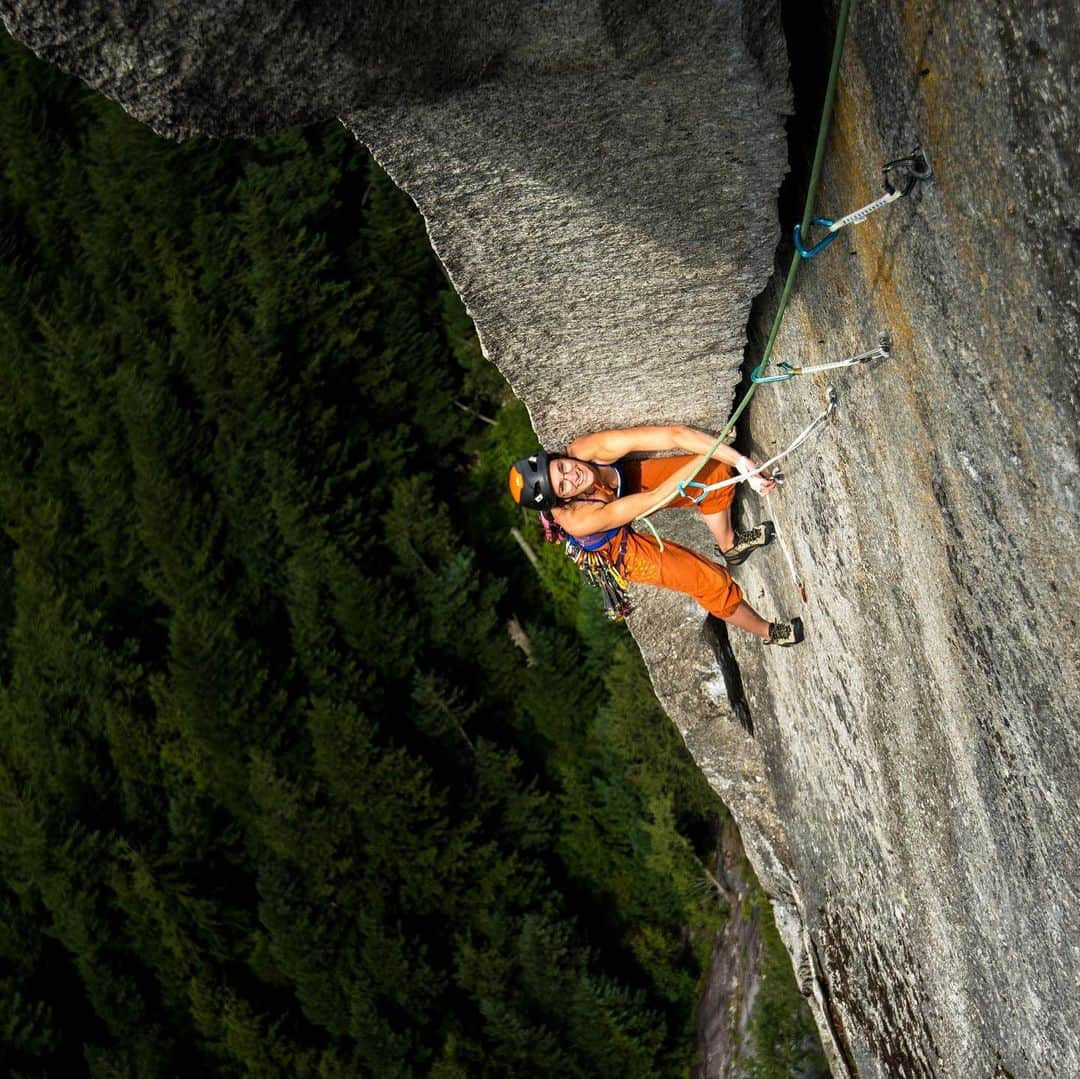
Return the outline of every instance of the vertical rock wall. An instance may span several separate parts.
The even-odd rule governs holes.
[[[738,381],[750,302],[769,276],[777,233],[775,197],[787,163],[782,118],[789,105],[775,5],[767,33],[746,26],[738,3],[683,3],[614,32],[604,5],[554,4],[520,27],[524,38],[503,59],[500,77],[431,102],[350,112],[343,118],[424,212],[434,246],[473,316],[485,347],[529,408],[541,441],[556,446],[597,427],[688,418],[709,424],[722,414]],[[695,370],[694,390],[671,395],[670,379],[683,369]],[[772,46],[763,68],[750,52],[747,38]]]
[[[836,218],[878,194],[874,166],[923,139],[937,166],[936,181],[840,238],[802,273],[776,349],[777,358],[807,364],[833,360],[871,345],[880,327],[892,330],[896,356],[886,363],[764,388],[753,406],[753,435],[761,454],[780,444],[814,412],[830,377],[841,397],[838,421],[793,467],[775,509],[810,593],[805,615],[813,647],[781,658],[733,641],[789,848],[790,898],[823,970],[833,1018],[862,1074],[1065,1076],[1080,1074],[1080,1057],[1063,1015],[1076,1000],[1078,918],[1077,759],[1077,353],[1080,340],[1080,166],[1077,100],[1080,36],[1068,4],[894,4],[859,7],[854,14],[818,210]],[[790,606],[795,599],[778,556],[749,564],[748,578],[767,606]]]

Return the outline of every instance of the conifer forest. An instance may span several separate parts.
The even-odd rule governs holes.
[[[722,808],[656,702],[632,639],[579,584],[577,569],[504,496],[507,462],[536,445],[523,408],[481,353],[468,318],[430,250],[420,215],[337,123],[258,140],[167,143],[85,88],[4,39],[0,46],[0,1045],[7,1073],[24,1076],[682,1076],[693,1067],[693,1014],[723,910],[707,877]],[[800,1075],[814,1055],[789,969],[782,961],[761,992],[771,1015],[746,1075]]]

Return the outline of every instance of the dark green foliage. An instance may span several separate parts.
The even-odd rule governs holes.
[[[3,1058],[20,1074],[430,1075],[662,1075],[685,1071],[692,1009],[715,915],[689,835],[703,834],[719,808],[652,699],[639,659],[558,550],[542,550],[540,575],[522,560],[509,528],[538,537],[504,496],[506,461],[530,441],[527,420],[481,354],[464,310],[432,259],[420,217],[338,126],[286,133],[258,143],[167,144],[6,41],[0,44],[0,211],[6,224],[0,247],[0,993]],[[531,664],[506,630],[511,617],[525,627]]]

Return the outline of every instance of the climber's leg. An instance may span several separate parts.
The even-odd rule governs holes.
[[[731,614],[723,619],[727,624],[732,625],[751,633],[763,639],[769,639],[770,633],[770,624],[754,611],[746,602],[742,601]]]
[[[735,544],[735,533],[732,523],[731,505],[718,512],[703,514],[703,519],[716,541],[718,548],[722,551],[730,549]]]
[[[742,591],[725,568],[671,541],[665,541],[662,553],[655,538],[630,532],[627,542],[622,571],[630,581],[655,585],[689,595],[711,614],[726,620],[743,602]]]

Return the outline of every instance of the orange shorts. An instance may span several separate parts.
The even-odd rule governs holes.
[[[628,580],[681,592],[692,597],[708,612],[722,619],[729,617],[743,600],[743,593],[726,568],[680,545],[665,540],[663,552],[653,536],[620,529],[604,549],[605,556],[614,563],[622,552],[621,570]],[[694,458],[683,456],[620,462],[624,494],[652,490],[675,471],[683,467]],[[705,516],[729,508],[734,498],[736,484],[711,492],[699,505],[684,497],[677,497],[667,504],[672,508],[687,508],[696,506]],[[714,460],[703,468],[696,479],[707,484],[730,478],[735,473],[731,467]]]
[[[693,598],[708,612],[722,619],[729,617],[743,600],[743,593],[726,568],[678,544],[665,540],[663,552],[654,536],[637,533],[627,529],[614,536],[603,550],[606,557],[613,562],[623,553],[621,568],[623,575],[633,583],[648,584],[681,592]]]

